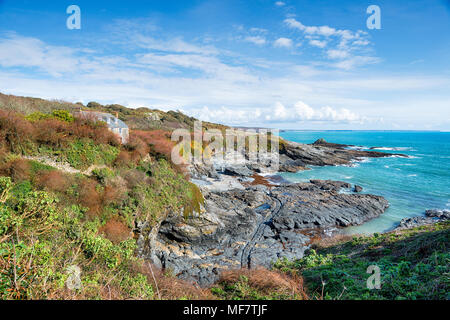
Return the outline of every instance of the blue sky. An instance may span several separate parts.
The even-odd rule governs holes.
[[[5,93],[71,101],[117,103],[133,107],[147,106],[165,110],[176,109],[205,120],[235,125],[276,127],[286,129],[363,129],[450,130],[450,0],[335,1],[329,0],[243,0],[175,1],[171,0],[99,1],[71,0],[50,1],[0,0],[0,92]],[[81,30],[68,30],[66,8],[73,3],[81,8]],[[369,16],[365,11],[370,4],[381,8],[381,30],[369,30],[365,22]]]

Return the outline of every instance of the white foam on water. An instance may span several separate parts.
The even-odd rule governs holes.
[[[375,147],[377,148],[372,148],[372,150],[376,150],[391,151],[417,151],[417,150],[411,147]]]
[[[370,148],[371,147],[363,146],[350,146],[346,147],[346,149],[351,150],[369,150]]]

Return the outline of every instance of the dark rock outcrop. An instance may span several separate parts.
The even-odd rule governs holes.
[[[210,192],[203,190],[206,202],[205,209],[200,215],[186,219],[177,214],[171,215],[162,223],[157,235],[148,246],[151,250],[146,254],[158,265],[172,272],[181,278],[196,281],[201,285],[208,285],[217,280],[222,270],[227,269],[262,266],[270,267],[272,263],[281,258],[296,259],[301,258],[310,241],[310,236],[306,231],[313,229],[335,228],[361,224],[382,214],[388,206],[387,201],[381,197],[356,194],[345,194],[338,192],[342,188],[351,188],[346,182],[324,181],[317,180],[312,182],[280,186],[270,189],[263,186],[253,186],[243,190],[232,190],[224,192]]]
[[[236,176],[250,177],[251,176],[255,173],[254,172],[246,166],[242,165],[243,166],[228,166],[224,168],[224,172],[223,173],[227,175]]]
[[[349,145],[329,143],[322,139],[320,139],[310,145],[297,143],[293,142],[285,141],[284,146],[280,151],[280,172],[285,164],[289,164],[295,161],[300,166],[305,167],[309,165],[316,166],[322,166],[349,165],[353,161],[365,158],[375,158],[396,156],[403,157],[407,157],[406,155],[372,151],[348,149]]]
[[[438,210],[434,209],[432,210],[426,210],[425,216],[420,216],[402,219],[399,224],[394,230],[401,230],[413,228],[436,223],[444,221],[450,220],[450,210]]]
[[[206,202],[202,213],[186,220],[179,214],[171,214],[162,222],[157,230],[153,230],[146,243],[139,242],[147,250],[140,250],[141,255],[149,259],[158,266],[171,271],[180,278],[197,281],[202,286],[214,283],[223,269],[250,268],[258,266],[270,267],[272,263],[281,258],[299,259],[308,248],[312,237],[318,233],[325,233],[336,228],[359,225],[382,214],[388,207],[388,203],[384,198],[372,195],[360,194],[362,187],[339,181],[312,180],[308,183],[286,184],[281,178],[279,186],[270,188],[260,185],[245,188],[241,185],[231,187],[237,189],[209,188],[210,180],[201,187]],[[386,157],[394,155],[387,153],[349,149],[347,145],[333,144],[321,139],[310,145],[283,141],[279,159],[279,171],[292,172],[307,170],[308,166],[349,165],[354,161],[367,157]],[[221,183],[221,173],[238,179],[227,177],[227,179],[244,180],[258,172],[270,172],[269,166],[266,162],[241,165],[231,165],[219,160],[215,164],[191,166],[191,177],[205,182],[205,177],[212,178]],[[268,177],[273,183],[277,177]],[[340,192],[344,190],[357,192]],[[244,158],[250,157],[245,153]]]

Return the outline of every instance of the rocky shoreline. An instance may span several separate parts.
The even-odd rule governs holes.
[[[141,255],[162,269],[169,270],[180,278],[196,282],[202,286],[208,286],[217,281],[222,271],[227,269],[269,267],[280,258],[299,259],[309,247],[311,240],[319,234],[328,234],[339,228],[360,225],[379,216],[390,206],[383,197],[361,193],[362,187],[339,181],[312,180],[307,183],[287,183],[278,180],[278,186],[256,174],[268,173],[264,164],[256,165],[213,164],[208,166],[202,165],[191,166],[192,181],[198,185],[205,199],[205,204],[201,213],[185,219],[177,212],[172,213],[146,236],[142,235],[140,241]],[[314,144],[308,145],[284,141],[283,148],[280,149],[280,171],[296,172],[300,170],[307,170],[309,166],[347,165],[367,157],[407,156],[396,154],[349,149],[347,145],[333,144],[318,139]]]
[[[450,210],[443,210],[431,209],[425,211],[425,216],[420,216],[402,219],[398,226],[397,226],[395,230],[401,230],[413,228],[432,224],[450,220]]]

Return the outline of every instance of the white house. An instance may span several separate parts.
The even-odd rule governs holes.
[[[118,114],[116,112],[116,116],[106,113],[94,111],[86,111],[80,110],[79,115],[82,118],[87,118],[96,121],[102,121],[106,123],[110,131],[111,131],[118,135],[121,139],[122,144],[126,144],[129,140],[129,129],[127,125],[122,121],[118,118]]]

